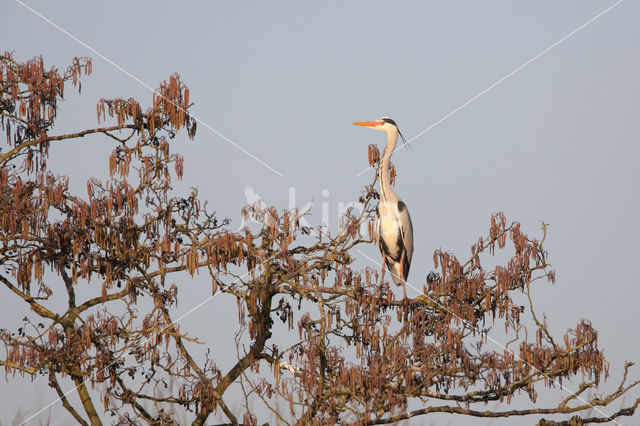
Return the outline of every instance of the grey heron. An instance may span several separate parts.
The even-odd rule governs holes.
[[[381,252],[383,260],[382,279],[384,278],[385,264],[389,270],[396,285],[402,285],[405,299],[407,299],[406,290],[406,280],[408,276],[413,252],[413,233],[412,224],[408,209],[402,200],[391,188],[389,173],[390,159],[396,145],[399,135],[406,144],[406,140],[399,130],[394,120],[385,116],[375,121],[352,123],[385,132],[387,136],[387,140],[378,169],[378,178],[380,189],[380,198],[377,208],[374,229],[376,242]]]

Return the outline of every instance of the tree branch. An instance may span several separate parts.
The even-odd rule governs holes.
[[[49,383],[53,386],[57,393],[62,404],[80,424],[84,426],[90,426],[71,405],[60,387],[57,379],[54,372],[50,370],[49,375]]]
[[[119,130],[124,128],[131,129],[137,129],[136,125],[124,125],[120,126],[113,126],[90,129],[78,132],[55,136],[49,136],[42,138],[29,140],[21,143],[6,153],[0,156],[0,164],[3,164],[25,148],[52,141],[57,141],[81,137],[91,134],[100,133],[105,133],[109,131]]]

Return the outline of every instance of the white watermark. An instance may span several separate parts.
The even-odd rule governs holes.
[[[310,235],[317,236],[319,231],[325,233],[331,233],[332,226],[336,226],[339,233],[344,229],[347,212],[357,217],[363,213],[364,205],[358,201],[335,201],[330,198],[331,194],[329,189],[320,190],[320,201],[316,202],[313,198],[302,205],[298,205],[296,187],[290,186],[288,190],[288,211],[295,212],[299,223],[299,227],[305,227],[311,230]],[[255,224],[260,226],[273,224],[274,219],[269,210],[269,205],[259,193],[255,191],[253,187],[247,186],[243,189],[246,203],[250,208],[249,214],[244,214],[238,230]],[[366,220],[361,226],[366,226]],[[321,211],[318,216],[318,207]],[[364,232],[365,228],[360,229]]]

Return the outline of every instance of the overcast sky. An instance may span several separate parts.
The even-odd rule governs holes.
[[[322,202],[329,208],[329,226],[336,227],[339,203],[353,201],[373,178],[372,169],[366,172],[368,143],[384,144],[384,134],[350,125],[354,122],[392,116],[409,140],[417,135],[410,150],[399,150],[392,159],[398,170],[396,189],[412,213],[415,236],[414,260],[409,280],[419,288],[431,267],[433,249],[443,248],[465,258],[473,241],[487,232],[491,212],[504,211],[508,220],[520,220],[526,233],[538,236],[541,220],[550,224],[547,247],[558,278],[556,286],[541,285],[535,292],[538,308],[546,313],[557,334],[574,325],[582,318],[590,318],[600,332],[599,341],[612,365],[612,388],[625,359],[640,361],[637,325],[640,196],[639,138],[640,84],[640,4],[635,1],[576,1],[335,2],[200,2],[186,5],[181,2],[25,2],[59,29],[18,2],[3,0],[0,46],[22,60],[42,54],[46,65],[66,66],[73,56],[92,56],[94,73],[83,81],[82,96],[68,95],[54,133],[96,126],[95,103],[102,97],[134,97],[148,106],[152,88],[177,71],[190,88],[194,115],[201,121],[195,143],[179,142],[177,146],[185,155],[185,186],[196,186],[217,211],[238,226],[247,194],[257,194],[280,209],[289,207],[292,192],[299,207],[315,199],[313,225],[320,221]],[[62,144],[52,149],[52,167],[72,177],[81,191],[88,176],[106,177],[110,142],[97,138]],[[17,410],[30,411],[51,401],[53,393],[43,385],[38,396],[26,381],[0,384],[0,423],[10,422]],[[3,296],[0,324],[14,324],[21,316],[14,302]],[[194,324],[224,311],[219,299],[192,316]],[[62,407],[52,410],[53,424],[66,424]],[[379,256],[375,247],[369,247],[369,256]],[[614,4],[611,10],[587,23]]]

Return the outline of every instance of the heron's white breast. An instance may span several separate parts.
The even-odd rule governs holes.
[[[393,215],[389,215],[380,217],[378,223],[378,230],[380,238],[383,238],[385,241],[392,240],[395,242],[400,231],[399,223]]]

